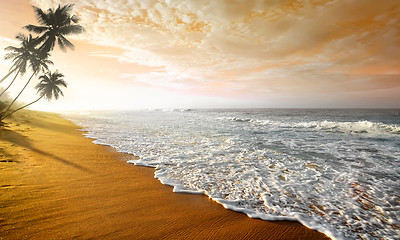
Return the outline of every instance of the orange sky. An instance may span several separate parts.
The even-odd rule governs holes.
[[[43,102],[36,104],[36,108],[53,110],[62,109],[95,109],[234,107],[400,107],[400,0],[316,0],[312,1],[276,0],[246,0],[242,1],[220,0],[151,1],[137,0],[116,1],[96,0],[0,0],[0,54],[4,55],[3,48],[15,44],[14,37],[25,24],[37,24],[30,4],[46,9],[60,4],[75,3],[74,11],[87,31],[83,34],[69,37],[77,49],[65,53],[57,49],[52,55],[55,67],[64,73],[69,86],[64,92],[65,98],[56,102]],[[35,99],[32,82],[31,90],[26,92],[23,97],[24,102]],[[11,62],[1,60],[0,71],[6,74]],[[12,95],[19,90],[17,85],[10,90]]]

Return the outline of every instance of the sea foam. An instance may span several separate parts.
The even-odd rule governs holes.
[[[332,238],[341,239],[396,239],[400,238],[399,226],[400,152],[399,118],[390,111],[372,114],[367,111],[350,112],[346,111],[308,111],[274,110],[252,111],[174,111],[93,113],[85,116],[68,116],[80,125],[87,127],[88,137],[93,137],[97,143],[111,145],[120,151],[140,156],[139,160],[129,161],[137,165],[156,167],[155,177],[163,183],[174,187],[173,191],[205,194],[228,209],[244,213],[251,217],[267,220],[296,220],[313,229],[323,232]]]

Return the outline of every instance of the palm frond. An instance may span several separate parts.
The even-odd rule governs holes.
[[[78,25],[65,25],[67,26],[63,26],[59,28],[60,33],[67,35],[70,34],[76,34],[83,33],[85,30],[82,26]]]
[[[59,8],[61,12],[68,14],[72,11],[74,4],[68,4],[64,5],[64,6],[60,8],[60,4],[58,8],[58,10]]]
[[[61,50],[65,52],[66,51],[66,47],[62,40],[60,39],[62,38],[58,38],[57,40],[58,44],[61,49]]]
[[[22,33],[18,33],[15,37],[16,39],[21,41],[22,42],[26,41],[27,37],[26,35]]]
[[[60,41],[64,47],[67,47],[73,50],[75,46],[68,40],[63,36],[61,34],[58,38],[58,42],[60,46]]]
[[[58,26],[69,25],[71,21],[70,12],[72,11],[73,5],[74,4],[68,4],[61,7],[60,4],[54,13],[54,14],[58,22]]]
[[[47,38],[39,49],[43,51],[48,52],[52,51],[54,48],[55,43],[56,39],[56,37],[54,36],[47,36]]]
[[[21,66],[22,62],[24,62],[25,59],[18,56],[19,57],[17,57],[12,60],[13,63],[12,67],[14,67],[19,68],[17,67]]]
[[[50,81],[49,76],[47,75],[42,75],[38,78],[42,81]]]
[[[12,59],[10,58],[15,58],[17,55],[17,53],[11,52],[12,53],[8,53],[4,55],[4,59],[7,60]]]
[[[44,34],[36,39],[36,45],[38,45],[42,43],[48,38],[48,34],[44,33]]]
[[[20,74],[23,75],[26,73],[27,67],[27,63],[28,62],[25,61],[21,62],[20,66],[19,64],[18,66],[20,70]]]
[[[43,61],[48,65],[54,65],[53,61],[47,59],[45,60]]]
[[[51,26],[55,27],[58,26],[58,20],[53,9],[52,10],[51,8],[47,10],[48,14],[49,23],[46,25]]]
[[[61,90],[58,86],[54,85],[52,91],[52,93],[54,97],[56,100],[58,99],[60,94],[63,94]]]
[[[58,72],[57,70],[56,72],[54,72],[52,76],[53,76],[53,77],[52,81],[56,82],[57,81],[62,81],[62,79],[64,76],[63,74]]]
[[[14,51],[14,52],[19,50],[19,48],[13,46],[9,46],[4,49],[7,51]]]
[[[41,24],[44,25],[48,25],[49,21],[48,23],[48,18],[47,14],[43,12],[43,10],[35,6],[33,6],[37,21]]]
[[[37,68],[36,66],[37,72],[38,73],[43,71],[47,71],[45,70],[49,71],[49,66],[47,65],[52,65],[53,63],[52,61],[48,60],[44,60],[39,62]]]
[[[60,79],[56,81],[55,82],[56,85],[61,85],[67,88],[67,84],[66,81],[65,81],[61,79]],[[62,76],[63,78],[63,75]]]
[[[40,34],[46,31],[47,29],[48,31],[48,27],[42,26],[37,26],[33,25],[29,24],[31,25],[27,25],[23,28],[31,32],[33,32],[37,34]]]
[[[38,39],[38,37],[33,37],[30,33],[25,42],[26,48],[27,46],[30,50],[34,50],[37,45]]]

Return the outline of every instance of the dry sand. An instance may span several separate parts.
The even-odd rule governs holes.
[[[82,136],[82,132],[75,130],[79,128],[56,114],[30,111],[20,111],[0,129],[0,239],[184,239],[329,239],[323,234],[309,229],[296,222],[277,221],[273,222],[252,219],[243,214],[228,210],[203,195],[173,193],[171,187],[163,185],[153,177],[154,169],[135,166],[125,162],[134,156],[116,152],[112,148],[93,144],[91,140]]]

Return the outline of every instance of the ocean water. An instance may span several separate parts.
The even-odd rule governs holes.
[[[174,186],[174,191],[206,194],[212,199],[230,209],[244,213],[252,217],[267,220],[297,220],[309,227],[325,233],[335,239],[400,239],[400,110],[359,110],[355,109],[339,110],[304,109],[252,109],[250,110],[165,110],[118,112],[91,112],[68,114],[68,118],[86,129],[88,137],[96,139],[94,143],[110,145],[121,151],[139,156],[140,160],[129,161],[133,164],[156,167],[155,177],[165,184]]]

